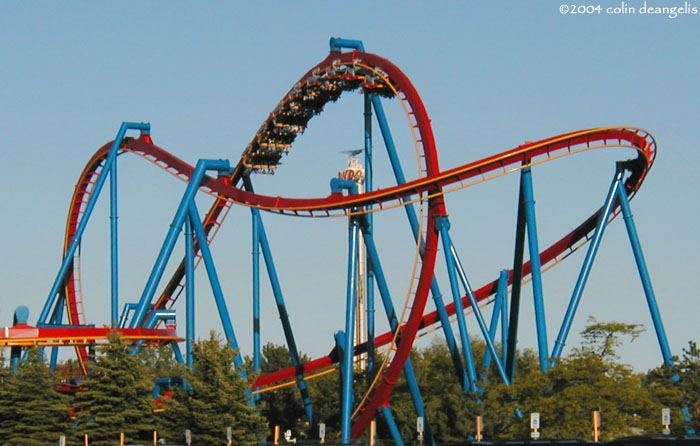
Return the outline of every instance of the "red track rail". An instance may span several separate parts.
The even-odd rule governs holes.
[[[347,53],[333,53],[303,76],[283,99],[260,129],[244,152],[231,178],[207,179],[202,186],[218,197],[203,222],[207,233],[218,224],[226,203],[231,202],[279,213],[309,216],[348,215],[353,208],[372,205],[379,209],[401,203],[406,199],[428,199],[428,223],[425,235],[425,252],[410,315],[401,330],[396,353],[370,401],[353,425],[352,438],[360,436],[379,407],[388,403],[388,398],[407,358],[418,330],[436,324],[438,320],[435,313],[424,314],[434,267],[438,241],[434,228],[434,218],[446,214],[442,197],[445,187],[459,188],[531,165],[593,148],[627,147],[637,151],[637,159],[628,162],[629,175],[624,183],[630,196],[638,190],[653,162],[656,148],[653,138],[642,130],[630,128],[609,128],[580,131],[526,144],[505,152],[444,172],[440,171],[430,122],[420,97],[407,77],[389,61],[378,56],[354,51]],[[398,96],[409,105],[425,165],[426,176],[394,187],[351,196],[336,194],[321,198],[289,198],[258,195],[236,187],[244,175],[256,170],[262,171],[275,169],[281,156],[289,150],[297,133],[303,130],[313,115],[319,113],[327,102],[336,100],[343,92],[361,88],[370,89],[385,96]],[[111,145],[107,143],[93,156],[82,173],[72,200],[66,233],[66,247],[70,243],[91,190]],[[120,150],[138,153],[183,178],[189,178],[193,170],[192,166],[153,144],[148,135],[135,139],[126,139]],[[595,213],[572,231],[540,254],[542,266],[571,251],[594,230],[599,213]],[[65,289],[70,324],[80,324],[74,272],[71,268],[66,280]],[[153,308],[163,308],[171,300],[184,275],[182,263],[164,289]],[[261,376],[253,384],[254,388],[292,379],[300,372],[291,368]],[[324,357],[301,365],[304,374],[331,366],[331,357]],[[475,291],[478,302],[496,293],[496,280]],[[392,334],[386,333],[375,338],[377,347],[391,342]],[[524,267],[524,276],[530,275],[530,266],[528,262]],[[447,312],[454,315],[454,305],[448,305]],[[462,303],[466,307],[469,303],[465,296]]]

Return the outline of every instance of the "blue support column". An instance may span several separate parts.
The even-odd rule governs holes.
[[[381,410],[391,434],[394,440],[395,446],[404,446],[404,442],[401,438],[400,433],[392,414],[389,406],[382,406]]]
[[[520,299],[522,284],[524,247],[526,227],[526,223],[524,199],[524,189],[523,174],[521,173],[517,218],[512,279],[510,317],[509,315],[508,336],[506,350],[507,355],[506,366],[506,373],[512,383],[515,379],[517,334],[518,330]]]
[[[366,270],[366,290],[367,312],[367,369],[369,373],[367,375],[370,380],[373,375],[375,356],[374,338],[375,336],[375,322],[374,273],[373,269],[368,267]],[[373,152],[372,129],[372,105],[369,93],[365,93],[364,98],[364,139],[365,161],[365,191],[370,193],[373,189]],[[367,214],[366,223],[363,228],[363,232],[373,233],[373,213]],[[369,256],[366,254],[367,260],[366,264],[369,264]]]
[[[173,343],[171,344],[173,352],[173,353],[178,364],[185,364],[185,362],[178,344],[177,343]]]
[[[111,328],[117,327],[118,322],[118,232],[118,222],[117,165],[116,158],[110,169],[110,218],[111,252]]]
[[[259,210],[251,207],[252,215],[257,227],[259,246],[262,252],[273,294],[289,351],[292,364],[296,367],[301,366],[301,360],[295,340],[290,321],[276,269],[270,246]],[[296,376],[297,383],[305,409],[309,425],[313,426],[315,423],[311,398],[307,385],[301,373]],[[253,187],[249,177],[244,177],[244,186],[247,191],[253,192]]]
[[[90,198],[87,203],[82,217],[79,223],[74,236],[69,245],[46,301],[38,320],[38,326],[45,324],[49,317],[58,295],[59,288],[63,285],[68,268],[72,264],[73,258],[81,240],[83,234],[107,177],[106,173],[110,171],[112,164],[116,163],[117,152],[125,135],[128,130],[139,130],[144,134],[150,132],[150,124],[144,123],[137,123],[123,122],[113,143],[109,153],[104,162],[102,174],[99,175],[92,190]]]
[[[490,323],[488,335],[492,342],[495,342],[495,338],[498,326],[499,318],[503,321],[505,312],[503,304],[506,298],[508,271],[503,269],[500,274],[498,283],[498,287],[494,303],[493,304],[493,310]],[[486,349],[483,362],[482,369],[486,372],[490,365],[491,357],[491,353],[490,349]],[[504,322],[502,325],[501,330],[502,332],[501,355],[503,363],[505,363],[505,334],[506,330]]]
[[[259,236],[258,223],[255,214],[251,214],[252,226],[252,265],[253,321],[253,370],[258,373],[261,369],[261,351],[260,328],[260,271],[259,273],[260,263]],[[260,398],[260,394],[256,394],[254,398],[257,402]]]
[[[233,350],[238,350],[239,347],[224,297],[223,293],[213,261],[211,253],[203,227],[199,219],[199,215],[194,200],[189,202],[189,215],[197,240],[205,267],[207,272],[222,325],[228,343]],[[234,361],[235,367],[240,367],[242,363],[240,352],[237,351]],[[246,373],[243,369],[240,374],[245,377]]]
[[[230,170],[230,165],[228,161],[222,160],[199,160],[194,170],[166,237],[155,263],[131,321],[130,328],[134,328],[140,326],[143,322],[151,304],[156,289],[166,268],[167,262],[172,253],[178,237],[188,213],[190,203],[194,203],[194,198],[207,170],[225,171]]]
[[[352,407],[353,358],[354,348],[353,348],[357,284],[356,280],[357,270],[357,257],[358,235],[359,225],[357,219],[353,217],[350,220],[348,243],[348,266],[346,300],[345,338],[345,345],[343,371],[341,410],[341,444],[349,444],[350,438]]]
[[[503,363],[506,364],[507,353],[507,349],[508,321],[508,303],[507,298],[508,276],[509,270],[502,270],[499,279],[499,285],[498,294],[502,295],[501,306],[501,340],[502,348],[501,355]]]
[[[670,350],[653,289],[633,218],[627,195],[621,180],[620,179],[617,191],[617,196],[621,207],[624,220],[642,284],[653,323],[664,361],[668,366],[673,364]]]
[[[65,305],[65,296],[62,294],[59,299],[49,322],[53,325],[58,325],[62,324],[63,317]],[[57,364],[58,358],[59,348],[60,347],[56,346],[51,348],[50,367],[51,372],[54,372]]]
[[[611,185],[605,201],[600,213],[596,228],[592,237],[571,298],[559,332],[552,351],[552,358],[559,358],[565,345],[570,329],[584,289],[607,224],[608,219],[615,203],[620,180],[623,172],[617,172]]]
[[[475,364],[471,348],[469,335],[464,314],[459,287],[456,274],[456,268],[454,263],[454,259],[451,254],[451,242],[448,234],[449,222],[445,217],[438,217],[436,224],[436,228],[440,233],[447,266],[447,270],[452,292],[456,318],[457,318],[464,358],[467,369],[468,381],[461,383],[464,393],[468,389],[473,392],[477,392],[476,382],[477,378]]]
[[[530,255],[531,269],[531,274],[537,333],[540,367],[543,372],[546,372],[549,364],[548,360],[549,356],[546,328],[546,324],[543,300],[538,240],[537,232],[531,171],[531,167],[526,167],[522,172],[525,210],[527,225],[528,246]]]
[[[186,364],[188,368],[192,368],[193,363],[192,348],[195,336],[195,312],[194,297],[195,293],[194,272],[194,237],[192,225],[192,219],[191,216],[185,219],[186,227],[185,233],[186,241],[185,267],[186,269],[186,303],[185,307],[186,327]]]
[[[450,254],[454,259],[454,264],[458,272],[467,296],[484,338],[487,346],[487,350],[490,351],[502,379],[505,384],[510,385],[510,381],[506,375],[503,365],[498,356],[498,353],[492,339],[489,335],[489,332],[484,319],[473,292],[461,262],[454,247],[449,239],[449,234],[448,239],[450,246]]]

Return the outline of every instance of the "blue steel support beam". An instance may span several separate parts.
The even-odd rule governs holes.
[[[535,211],[535,203],[532,182],[531,167],[526,167],[522,172],[522,179],[524,186],[524,200],[527,225],[528,246],[530,255],[532,285],[538,343],[540,368],[544,373],[547,369],[549,364],[549,355],[547,339],[545,314],[544,310],[539,251]]]
[[[298,367],[302,364],[298,350],[283,295],[270,246],[259,209],[251,208],[251,213],[257,229],[259,245],[261,249],[268,274],[274,297],[293,366]],[[307,384],[303,379],[303,374],[296,375],[297,383],[310,427],[314,425],[315,421],[311,399]],[[249,177],[244,177],[244,186],[247,191],[252,192],[254,191],[252,184]]]
[[[391,434],[394,441],[395,446],[404,446],[404,443],[401,438],[400,433],[392,414],[389,406],[382,406],[381,410]]]
[[[442,326],[446,344],[450,352],[457,376],[460,382],[465,382],[468,378],[467,373],[462,363],[456,341],[454,336],[449,318],[446,311],[441,292],[436,279],[433,277],[431,284],[431,292]],[[406,180],[401,166],[393,139],[380,98],[376,96],[371,96],[372,104],[374,108],[377,120],[390,161],[397,184],[404,184]],[[404,207],[414,239],[418,241],[420,236],[418,219],[413,205],[407,205],[402,207]],[[408,201],[407,197],[404,201]]]
[[[176,360],[178,364],[185,364],[185,362],[178,344],[174,342],[172,344],[171,342],[172,349]]]
[[[353,358],[354,349],[353,347],[357,288],[357,255],[359,224],[356,217],[352,217],[349,223],[348,248],[348,264],[346,298],[345,341],[345,349],[344,354],[341,411],[341,444],[349,444],[350,438],[352,407]]]
[[[189,209],[189,204],[194,202],[194,198],[207,170],[230,171],[230,163],[226,160],[199,160],[194,170],[166,237],[147,282],[130,324],[130,328],[135,328],[141,325],[150,306],[157,287],[161,279],[182,228]]]
[[[185,219],[186,227],[185,233],[186,241],[185,268],[186,267],[186,322],[186,364],[189,369],[193,364],[193,344],[195,336],[195,312],[194,297],[195,293],[194,268],[194,235],[192,225],[192,218],[190,217]]]
[[[508,281],[508,270],[502,270],[499,279],[499,287],[497,292],[502,296],[501,307],[501,338],[502,350],[501,355],[503,363],[506,364],[507,350],[508,318],[507,310],[508,311],[507,293]]]
[[[449,239],[449,235],[447,235],[449,243],[450,250],[449,254],[453,257],[455,266],[459,275],[473,311],[486,343],[488,351],[490,351],[493,357],[498,370],[504,383],[510,386],[510,381],[506,376],[504,368],[494,344],[492,338],[489,336],[489,332],[484,319],[473,292],[461,262],[453,245]]]
[[[458,323],[464,359],[467,369],[468,381],[462,381],[461,385],[464,392],[468,389],[473,392],[477,392],[476,382],[477,378],[475,364],[473,357],[468,330],[464,314],[464,309],[462,305],[461,294],[459,290],[459,285],[455,271],[456,269],[453,256],[451,254],[451,243],[448,232],[449,228],[449,222],[446,217],[438,217],[436,224],[436,228],[440,233],[443,245],[449,280],[451,287],[455,309],[455,313]]]
[[[552,358],[559,358],[564,347],[586,283],[591,270],[605,230],[609,216],[613,209],[616,200],[617,192],[623,172],[618,170],[612,182],[601,211],[597,225],[591,240],[576,283],[559,332],[554,345],[552,353]]]
[[[375,325],[374,272],[369,266],[366,270],[366,290],[367,312],[367,358],[368,380],[373,376],[375,357],[374,337],[375,335]],[[372,107],[370,95],[365,92],[364,99],[364,139],[365,161],[365,191],[370,193],[373,189],[373,152],[372,129]],[[367,214],[366,224],[363,227],[363,232],[373,233],[373,214]],[[368,255],[366,255],[366,264],[368,264]]]
[[[88,222],[107,177],[106,173],[110,171],[112,164],[116,162],[116,158],[119,147],[125,135],[128,130],[139,130],[143,134],[147,134],[150,130],[150,124],[146,123],[139,123],[123,122],[113,143],[109,153],[105,160],[101,174],[98,177],[91,194],[82,217],[79,223],[74,236],[69,245],[56,278],[49,293],[47,300],[39,317],[37,326],[40,326],[46,322],[50,315],[51,309],[54,305],[60,288],[64,282],[65,276],[72,261]]]
[[[271,283],[279,315],[293,364],[296,367],[302,363],[295,340],[280,285],[271,251],[259,210],[254,208],[250,210],[254,214],[257,221],[259,240],[268,274],[269,279]],[[303,375],[297,375],[297,383],[306,412],[309,424],[313,426],[314,420],[311,398],[306,383],[303,379]]]
[[[670,350],[653,289],[644,257],[631,210],[629,204],[628,198],[621,180],[619,180],[617,195],[622,211],[623,217],[630,241],[647,302],[662,354],[665,364],[672,365],[673,363]]]
[[[110,228],[111,250],[111,327],[116,327],[118,323],[118,231],[118,199],[117,188],[118,184],[117,177],[117,163],[115,159],[110,168]]]
[[[194,200],[189,201],[189,215],[200,250],[204,264],[206,269],[226,338],[230,347],[237,351],[234,361],[236,368],[242,365],[241,353],[238,351],[239,347],[221,287],[208,243]],[[241,375],[246,376],[245,370],[241,370]]]
[[[508,337],[506,349],[507,356],[506,365],[506,372],[512,383],[515,378],[515,367],[517,336],[519,317],[520,298],[522,285],[524,248],[526,226],[526,222],[524,204],[524,185],[522,172],[521,172],[518,209],[517,215],[516,228],[515,244],[511,292],[511,303],[508,330]]]
[[[506,270],[502,270],[499,276],[498,286],[496,296],[493,305],[493,310],[490,323],[488,335],[492,342],[495,342],[495,340],[499,319],[503,320],[504,311],[503,302],[506,298],[508,271]],[[490,349],[486,349],[484,356],[482,368],[485,372],[489,368],[491,359],[491,353]],[[502,360],[505,364],[505,342],[502,341],[501,350]],[[505,324],[502,324],[501,330],[503,335],[505,332]]]
[[[253,370],[258,373],[261,369],[261,351],[260,328],[260,259],[258,222],[256,216],[252,212],[251,216],[252,236],[252,271],[253,315]],[[258,401],[261,397],[259,394],[255,394],[255,401]]]
[[[62,292],[52,315],[50,321],[52,325],[58,325],[62,324],[63,317],[65,305],[65,298]],[[58,346],[54,346],[51,351],[50,364],[50,369],[53,373],[55,370],[58,358],[59,348]]]

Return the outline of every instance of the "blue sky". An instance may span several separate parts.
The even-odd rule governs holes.
[[[654,134],[659,147],[657,161],[632,206],[672,350],[677,355],[697,333],[698,295],[692,279],[698,265],[697,204],[698,131],[700,95],[700,12],[671,18],[662,14],[561,14],[559,2],[322,2],[318,1],[204,2],[5,2],[0,3],[0,155],[0,205],[3,211],[0,325],[11,325],[13,308],[26,304],[35,322],[59,268],[67,209],[75,181],[94,150],[114,137],[121,121],[150,121],[155,143],[193,164],[200,158],[228,158],[234,163],[265,117],[302,73],[326,56],[331,35],[363,40],[368,51],[390,59],[412,79],[431,117],[442,169],[455,167],[523,143],[571,131],[600,126],[639,126]],[[331,349],[333,331],[342,328],[344,300],[346,223],[343,219],[307,220],[264,216],[300,348],[315,357]],[[120,158],[120,295],[123,301],[137,301],[185,185],[139,159]],[[517,176],[450,194],[447,200],[455,241],[473,286],[480,286],[512,262]],[[623,360],[642,371],[662,363],[622,222],[617,220],[608,230],[571,333],[579,333],[589,316],[646,325],[646,334],[621,351]],[[360,95],[346,95],[314,120],[276,176],[256,179],[257,190],[280,195],[327,196],[329,180],[346,162],[340,151],[362,146],[362,104]],[[541,247],[558,239],[602,203],[614,171],[613,161],[629,156],[622,151],[614,155],[591,153],[552,164],[534,171]],[[215,240],[214,255],[243,353],[250,352],[250,215],[246,209],[234,209]],[[108,220],[106,200],[101,200],[83,242],[83,290],[88,321],[102,326],[109,318]],[[395,301],[403,300],[410,274],[411,236],[400,210],[377,216],[377,233]],[[583,256],[579,253],[544,277],[550,347],[557,332]],[[218,326],[203,274],[198,272],[197,326],[200,337]],[[268,285],[264,285],[263,341],[283,343]],[[411,162],[412,148],[396,105],[387,103],[392,127],[406,161]],[[522,313],[520,347],[536,347],[529,293]],[[383,166],[377,166],[377,184],[392,184]],[[657,0],[646,4],[669,7],[684,6],[676,0]],[[606,0],[603,9],[620,5]],[[644,2],[628,1],[638,9]]]

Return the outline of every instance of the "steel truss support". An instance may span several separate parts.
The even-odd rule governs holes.
[[[227,341],[231,348],[238,350],[238,344],[208,243],[194,199],[197,191],[207,171],[212,170],[225,175],[231,172],[230,162],[223,160],[199,160],[195,168],[158,256],[140,300],[136,307],[130,324],[131,328],[142,326],[150,308],[153,297],[175,246],[178,237],[184,226],[189,226],[186,230],[190,237],[196,238],[210,283],[222,325]],[[189,272],[187,279],[188,294],[193,292],[194,285],[193,272],[193,264],[188,265],[193,255],[186,262],[186,268]],[[194,325],[192,316],[188,314],[189,336],[194,336]],[[238,352],[233,363],[238,367],[242,364],[241,356]],[[193,246],[187,246],[194,242],[186,240],[186,250],[193,254]],[[189,303],[193,306],[193,294],[191,294]],[[190,343],[194,340],[188,337],[186,343]]]
[[[504,367],[493,342],[493,337],[488,329],[469,282],[466,273],[453,244],[449,234],[450,224],[447,216],[437,218],[436,226],[441,237],[454,300],[455,308],[462,341],[464,354],[470,376],[470,391],[480,390],[476,387],[476,369],[462,304],[462,296],[459,290],[458,276],[483,335],[489,353],[493,358],[500,375],[505,384],[510,385],[510,381],[506,375]]]
[[[506,351],[508,326],[507,315],[507,302],[508,270],[502,270],[499,277],[497,292],[493,306],[494,306],[491,319],[489,331],[489,337],[494,343],[498,324],[500,316],[501,326],[501,358],[502,364],[506,364]],[[489,369],[491,358],[491,349],[486,349],[482,366],[484,371]]]
[[[527,237],[530,259],[534,306],[539,355],[540,369],[545,373],[549,365],[549,357],[543,299],[538,239],[537,232],[531,169],[528,165],[521,172],[518,210],[517,217],[515,251],[512,281],[511,306],[508,329],[506,373],[511,382],[515,379],[515,362],[521,286],[523,274],[523,260],[525,236],[527,232]]]
[[[625,169],[624,163],[618,163],[616,172],[605,201],[600,213],[597,225],[593,235],[556,341],[552,354],[553,359],[560,357],[570,330],[579,303],[608,221],[615,207],[616,202],[620,206],[637,267],[663,358],[666,364],[672,364],[671,354],[656,300],[634,222],[623,180]]]
[[[72,264],[74,256],[79,246],[81,239],[108,175],[112,175],[111,208],[112,215],[111,236],[112,255],[111,260],[112,293],[111,300],[111,310],[112,326],[115,326],[118,316],[117,308],[118,304],[116,275],[117,271],[116,244],[117,240],[116,227],[116,166],[116,160],[119,148],[128,130],[138,130],[143,134],[149,134],[151,125],[147,123],[139,123],[123,122],[112,145],[111,149],[103,164],[102,171],[93,187],[90,198],[87,203],[82,217],[79,223],[74,236],[69,245],[47,299],[38,320],[37,327],[46,324],[59,293],[59,289],[63,286],[69,268]]]
[[[254,306],[253,310],[254,326],[254,357],[258,357],[257,371],[260,367],[259,362],[261,357],[260,346],[260,320],[259,297],[259,278],[260,274],[259,253],[262,252],[264,262],[268,273],[268,277],[278,311],[288,349],[293,366],[298,368],[302,363],[298,350],[287,310],[272,253],[259,209],[251,208],[253,235],[253,300]],[[314,426],[315,422],[310,394],[302,373],[296,376],[297,385],[300,391],[308,421],[310,426]],[[247,191],[254,192],[253,187],[249,177],[244,177],[244,186]]]

